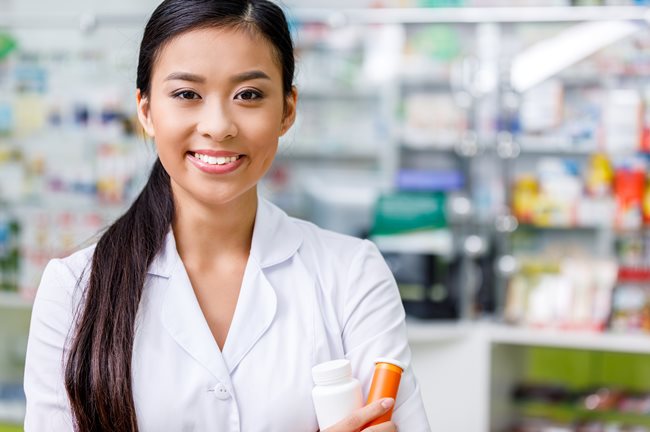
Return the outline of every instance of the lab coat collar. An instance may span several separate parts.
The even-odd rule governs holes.
[[[167,234],[162,248],[154,258],[148,269],[149,274],[166,278],[169,278],[176,262],[176,257],[177,253],[176,248],[175,241],[171,227]]]
[[[260,197],[258,203],[251,247],[250,255],[262,269],[276,265],[289,259],[298,249],[302,243],[302,232],[295,222],[283,211],[265,199]],[[148,270],[148,274],[169,278],[176,263],[177,251],[173,233],[170,227],[163,246],[150,265]]]
[[[296,222],[292,219],[283,211],[265,199],[259,197],[250,254],[257,262],[261,268],[265,268],[273,266],[283,262],[292,257],[298,249],[302,243],[302,233]]]

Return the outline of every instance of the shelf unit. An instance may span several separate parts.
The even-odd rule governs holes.
[[[650,354],[650,334],[625,334],[522,328],[491,322],[457,323],[429,323],[407,320],[407,328],[413,355],[413,368],[418,377],[432,429],[453,432],[483,432],[503,430],[515,416],[517,407],[508,403],[512,389],[522,380],[527,349],[537,347],[646,355]]]
[[[471,337],[478,334],[491,344],[500,345],[525,346],[542,346],[546,347],[641,354],[650,354],[650,334],[640,333],[626,333],[528,328],[490,322],[476,322],[472,323],[446,322],[441,323],[412,320],[407,320],[407,328],[410,342],[419,344],[434,343]]]
[[[608,332],[602,333],[583,331],[575,331],[521,328],[508,326],[491,326],[488,330],[491,343],[498,344],[524,346],[539,346],[574,349],[642,354],[650,354],[650,334],[620,334]]]

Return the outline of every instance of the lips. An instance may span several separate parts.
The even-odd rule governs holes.
[[[246,156],[232,152],[218,151],[207,151],[197,151],[195,152],[188,152],[187,157],[194,166],[203,172],[209,174],[225,174],[230,173],[238,169],[242,164],[246,157]]]

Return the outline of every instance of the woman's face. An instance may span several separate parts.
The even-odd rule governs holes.
[[[159,157],[170,177],[175,198],[181,204],[187,200],[195,200],[207,206],[219,206],[256,193],[255,186],[271,165],[277,149],[278,140],[289,128],[295,119],[296,93],[294,88],[291,98],[286,98],[283,92],[281,68],[276,59],[271,45],[261,37],[253,36],[247,32],[224,28],[208,28],[184,33],[174,38],[162,48],[153,67],[149,95],[141,95],[138,90],[138,114],[145,131],[155,139]]]

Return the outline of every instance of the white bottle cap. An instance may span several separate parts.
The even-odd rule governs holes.
[[[312,373],[313,379],[316,385],[328,385],[347,378],[351,378],[352,372],[350,361],[346,359],[339,359],[326,362],[317,365],[312,368]]]
[[[383,358],[378,358],[375,360],[375,364],[380,363],[386,363],[394,365],[400,368],[405,372],[406,368],[405,364],[395,359],[382,357]]]

